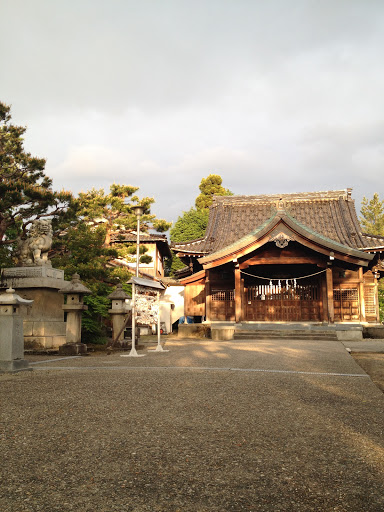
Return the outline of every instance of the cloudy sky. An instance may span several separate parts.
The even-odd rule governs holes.
[[[384,2],[379,0],[0,0],[0,100],[12,105],[13,121],[28,127],[25,145],[34,155],[47,158],[46,172],[53,180],[55,189],[67,188],[75,193],[93,188],[107,188],[113,182],[140,186],[140,196],[155,196],[154,214],[172,221],[193,205],[201,179],[211,173],[221,174],[224,186],[236,194],[263,194],[352,188],[358,209],[363,196],[371,197],[376,191],[384,198]]]

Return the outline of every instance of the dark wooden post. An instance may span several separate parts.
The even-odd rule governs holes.
[[[206,294],[206,306],[205,311],[206,321],[211,321],[211,299],[212,301],[211,292],[210,271],[211,270],[206,270],[205,292]]]
[[[328,267],[326,271],[327,293],[327,299],[328,319],[329,323],[334,323],[334,307],[333,286],[333,281],[332,268]]]
[[[236,323],[239,323],[242,319],[242,298],[241,287],[242,289],[241,282],[241,274],[240,270],[239,265],[238,263],[235,263],[235,315],[235,319]]]
[[[328,318],[329,318],[328,314],[328,310],[327,289],[327,282],[326,273],[324,273],[321,277],[321,283],[322,303],[322,321],[324,322],[328,322]]]
[[[363,271],[362,267],[359,267],[358,271],[359,283],[359,296],[360,316],[360,321],[365,322],[366,320],[365,301],[364,286],[364,282]]]

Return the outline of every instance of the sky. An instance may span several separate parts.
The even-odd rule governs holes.
[[[152,210],[158,217],[175,222],[180,214],[193,206],[201,179],[212,173],[222,176],[224,186],[235,194],[250,195],[332,190],[352,188],[358,212],[363,195],[370,199],[376,191],[383,199],[384,141],[384,2],[379,0],[0,0],[0,100],[12,106],[13,123],[27,126],[25,146],[34,156],[47,158],[46,174],[52,178],[54,190],[66,189],[77,193],[95,188],[108,190],[112,182],[140,187],[138,195],[156,198]]]

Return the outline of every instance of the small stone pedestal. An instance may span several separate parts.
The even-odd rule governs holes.
[[[24,358],[23,318],[21,317],[19,309],[21,305],[30,305],[33,301],[29,300],[25,300],[15,293],[14,289],[10,288],[0,295],[0,373],[11,372],[15,372],[25,370],[31,370],[28,363]]]
[[[83,296],[91,294],[91,291],[80,282],[80,277],[78,274],[74,274],[70,283],[64,288],[58,291],[58,292],[67,296],[67,301],[62,307],[67,314],[66,329],[66,343],[59,347],[59,354],[66,355],[77,355],[87,353],[87,346],[81,343],[81,334],[82,312],[89,308],[83,302]]]

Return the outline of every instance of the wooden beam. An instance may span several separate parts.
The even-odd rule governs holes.
[[[285,264],[320,264],[324,262],[321,259],[314,257],[313,258],[309,257],[297,257],[291,256],[293,257],[273,257],[267,258],[269,257],[260,258],[254,257],[240,264],[240,268],[245,269],[252,265]]]

